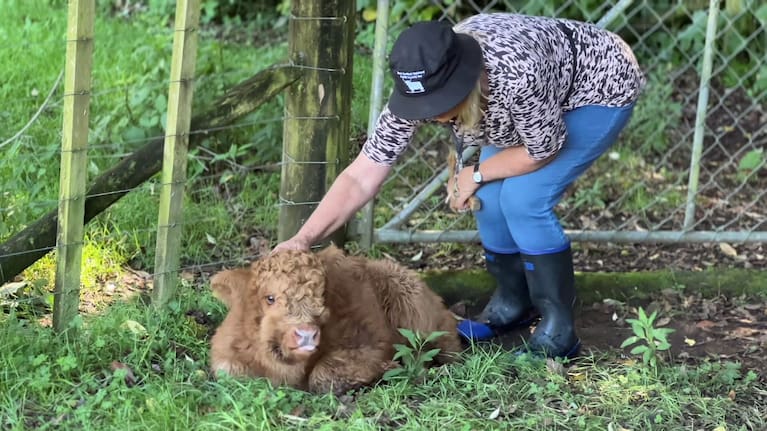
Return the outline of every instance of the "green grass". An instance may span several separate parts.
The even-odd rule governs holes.
[[[225,148],[223,155],[203,149],[192,153],[185,206],[184,264],[210,262],[213,255],[225,260],[241,253],[228,250],[243,245],[242,232],[251,227],[264,229],[268,233],[276,226],[278,174],[251,172],[244,167],[279,162],[282,127],[282,101],[276,100],[244,119],[239,126],[213,135],[201,145],[205,148]],[[162,17],[150,14],[134,16],[130,19],[111,18],[100,8],[96,18],[90,122],[88,175],[93,179],[124,156],[162,133],[167,103],[166,99],[173,32]],[[4,83],[0,88],[0,122],[3,126],[0,141],[4,141],[25,125],[42,103],[64,64],[66,20],[66,2],[0,0],[5,23],[0,30],[0,57],[26,59],[8,63],[4,72]],[[0,159],[0,179],[4,186],[0,194],[0,242],[5,240],[55,207],[58,194],[62,86],[60,86],[43,112],[22,137],[7,144]],[[146,267],[153,263],[153,250],[159,192],[155,179],[135,190],[89,224],[86,235],[89,244],[107,254],[120,265],[132,260]],[[282,40],[258,46],[223,42],[214,38],[210,31],[200,33],[194,105],[199,111],[229,88],[267,66],[285,61],[286,45]],[[26,272],[28,279],[50,274],[53,259],[45,259]],[[225,187],[236,191],[231,197],[216,193]],[[231,180],[221,185],[227,173]],[[232,224],[232,210],[237,210]]]
[[[279,175],[272,170],[252,172],[250,167],[277,163],[281,158],[282,102],[280,97],[243,119],[236,127],[213,133],[190,156],[185,213],[182,264],[193,264],[237,260],[241,255],[247,234],[260,233],[274,241],[277,227]],[[167,87],[173,34],[166,17],[156,14],[137,14],[128,19],[112,18],[101,8],[96,19],[88,179],[93,179],[124,156],[163,133]],[[0,32],[0,57],[26,59],[6,65],[4,86],[0,86],[0,123],[4,125],[0,140],[6,139],[26,124],[40,105],[64,65],[66,2],[54,0],[35,2],[0,0],[6,22]],[[47,212],[55,209],[58,193],[62,87],[58,88],[47,108],[22,137],[6,146],[0,159],[0,178],[5,187],[0,193],[0,242],[5,240]],[[231,87],[271,64],[286,63],[286,41],[270,39],[255,47],[247,36],[242,43],[230,43],[216,39],[210,30],[200,32],[193,108],[199,112]],[[131,262],[145,268],[152,266],[159,194],[156,177],[127,195],[89,224],[86,237],[100,248],[122,255],[121,263]],[[352,136],[364,133],[367,120],[372,62],[368,54],[355,56]],[[50,260],[27,272],[27,277],[50,272]]]
[[[286,388],[274,388],[261,379],[215,379],[207,373],[209,327],[198,324],[186,311],[198,310],[217,323],[223,317],[223,307],[198,286],[185,285],[179,299],[160,312],[137,301],[122,301],[75,322],[76,332],[67,337],[55,337],[49,328],[40,327],[29,314],[0,314],[0,428],[12,430],[33,429],[87,430],[130,429],[308,429],[347,430],[403,429],[408,430],[435,429],[461,430],[482,429],[534,430],[543,429],[575,430],[616,428],[667,430],[690,429],[763,429],[767,419],[758,413],[764,400],[755,394],[762,389],[754,372],[746,372],[734,363],[705,363],[698,367],[661,364],[657,375],[644,368],[641,362],[611,354],[586,358],[566,369],[524,356],[518,357],[495,348],[469,348],[460,363],[429,370],[420,383],[400,381],[363,390],[351,398],[309,394]],[[125,365],[121,370],[113,362]]]

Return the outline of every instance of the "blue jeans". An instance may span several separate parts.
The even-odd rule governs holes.
[[[553,160],[539,170],[526,174],[484,184],[476,192],[483,206],[475,213],[481,241],[484,247],[491,252],[506,254],[521,252],[531,255],[552,254],[565,250],[570,246],[570,242],[553,210],[568,187],[602,154],[608,150],[617,139],[621,131],[630,119],[634,104],[623,107],[585,106],[565,113],[563,117],[567,128],[567,137],[562,147]],[[503,150],[492,145],[481,148],[480,162]]]

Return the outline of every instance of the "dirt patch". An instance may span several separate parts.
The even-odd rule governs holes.
[[[677,362],[694,363],[710,360],[740,362],[746,369],[763,370],[767,362],[765,358],[767,351],[767,305],[754,302],[743,302],[724,297],[708,299],[672,293],[644,306],[662,310],[656,326],[675,329],[669,338],[671,344],[670,359]],[[577,325],[580,336],[587,351],[597,352],[617,349],[625,339],[634,334],[625,319],[637,317],[635,308],[602,303],[592,305],[579,310]],[[623,352],[628,355],[629,347]]]
[[[711,298],[674,289],[666,289],[640,302],[625,303],[612,299],[606,299],[601,302],[579,305],[576,310],[576,323],[578,335],[582,340],[584,354],[597,356],[601,353],[620,351],[622,355],[630,356],[629,352],[632,346],[621,350],[620,345],[634,333],[627,319],[637,318],[638,306],[644,308],[648,315],[654,311],[659,311],[653,327],[660,328],[669,328],[674,330],[669,339],[671,346],[668,357],[670,361],[693,364],[709,361],[728,361],[741,363],[744,368],[759,371],[767,367],[767,304],[752,298],[731,298],[721,295]],[[506,332],[492,342],[501,344],[507,348],[512,349],[520,345],[534,331],[534,327]],[[477,316],[482,305],[469,307],[459,303],[451,306],[462,317]]]

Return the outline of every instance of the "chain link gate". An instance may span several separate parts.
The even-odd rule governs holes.
[[[473,13],[499,11],[569,18],[593,22],[621,35],[632,47],[649,81],[634,111],[633,118],[614,147],[605,154],[570,189],[556,209],[568,234],[573,241],[618,242],[767,242],[767,173],[765,168],[767,68],[764,61],[767,44],[767,5],[755,0],[726,1],[723,8],[719,1],[636,1],[602,2],[589,0],[549,1],[464,1],[458,0],[397,2],[390,11],[386,0],[378,1],[378,25],[386,27],[387,19],[394,24],[385,32],[377,29],[375,54],[387,53],[397,34],[413,22],[429,19],[446,19],[455,22]],[[445,161],[451,139],[445,129],[426,125],[420,130],[393,170],[376,203],[355,227],[365,245],[367,231],[373,234],[368,240],[383,243],[424,242],[479,242],[473,216],[452,214],[444,201],[444,185],[448,175]],[[374,72],[373,95],[388,94],[390,84],[386,62],[378,60]],[[379,112],[373,96],[370,118],[373,124]],[[473,157],[476,147],[464,152],[464,160]]]

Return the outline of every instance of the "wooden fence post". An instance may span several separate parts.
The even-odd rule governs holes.
[[[285,115],[283,137],[283,159],[280,193],[280,218],[277,238],[282,241],[295,234],[315,208],[329,186],[349,161],[353,53],[355,18],[355,0],[292,0],[289,35],[289,55],[291,64],[304,71],[303,79],[287,90],[285,100]],[[339,246],[343,241],[343,231],[338,231],[332,238]]]
[[[200,7],[199,0],[178,0],[176,7],[174,39],[169,89],[166,133],[164,150],[157,238],[153,296],[153,305],[161,307],[173,296],[177,280],[183,220],[183,205],[191,115]]]
[[[57,263],[55,281],[53,316],[53,325],[56,332],[67,330],[72,319],[78,314],[84,225],[89,109],[91,82],[95,5],[95,0],[70,0],[68,6],[68,22],[64,92],[62,150],[61,151],[57,246]]]

